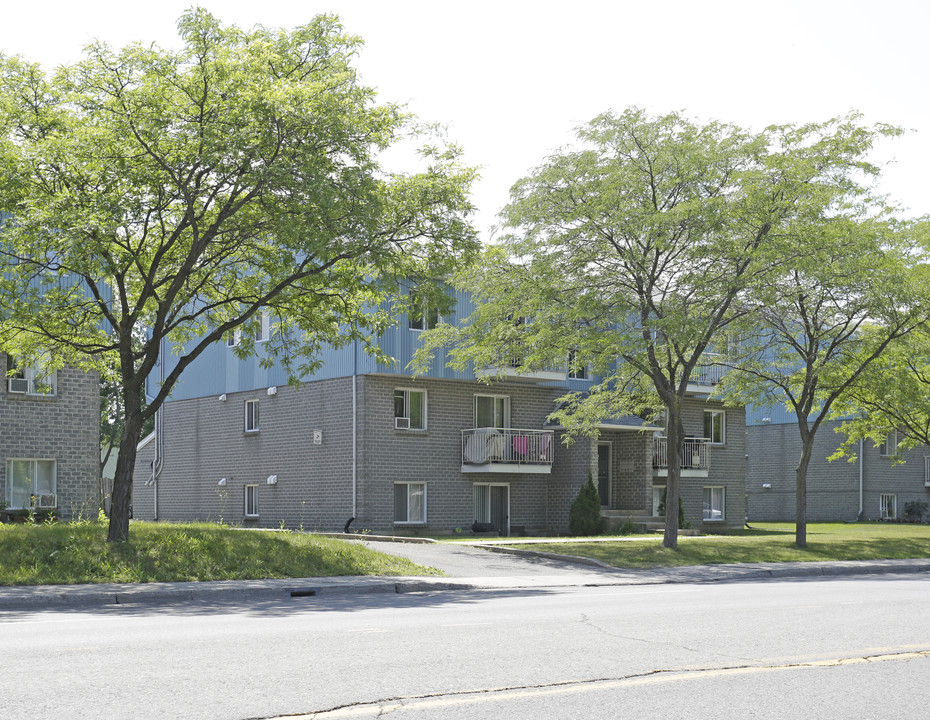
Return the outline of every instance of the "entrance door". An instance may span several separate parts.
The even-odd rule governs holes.
[[[474,484],[475,516],[476,522],[483,524],[490,524],[500,535],[505,536],[509,535],[509,486],[505,484]]]
[[[611,464],[612,446],[610,442],[598,442],[598,473],[597,477],[598,483],[598,491],[601,501],[603,507],[610,507],[611,485]]]

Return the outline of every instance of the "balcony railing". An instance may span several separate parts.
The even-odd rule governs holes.
[[[688,438],[682,443],[681,464],[681,470],[709,470],[711,441],[706,438]],[[653,438],[653,467],[659,469],[668,469],[668,437],[661,436]]]
[[[716,361],[723,361],[725,356],[714,353],[705,353],[701,356],[704,363],[694,368],[690,380],[690,384],[704,386],[715,386],[719,383],[730,368]]]
[[[551,467],[553,458],[553,431],[527,430],[504,428],[475,428],[461,431],[462,466],[510,465]]]

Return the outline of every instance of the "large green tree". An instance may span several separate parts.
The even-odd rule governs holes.
[[[127,538],[132,470],[143,425],[165,402],[181,374],[206,348],[237,329],[241,332],[240,354],[253,350],[254,327],[267,312],[275,319],[274,348],[296,374],[312,370],[319,348],[356,339],[369,343],[390,318],[380,308],[403,277],[441,278],[476,250],[467,192],[474,172],[460,165],[454,148],[424,144],[421,173],[391,175],[380,164],[381,151],[414,131],[414,121],[395,105],[376,103],[374,91],[359,82],[351,63],[361,40],[346,34],[333,16],[320,16],[293,31],[225,26],[203,9],[191,9],[179,19],[180,51],[136,44],[117,51],[101,43],[89,46],[81,63],[57,69],[51,76],[21,58],[3,58],[0,64],[0,209],[7,214],[0,249],[7,262],[0,290],[2,343],[24,357],[51,352],[55,362],[117,373],[124,424],[112,497],[109,540]],[[176,348],[177,360],[164,373],[158,364],[167,347]],[[151,398],[143,405],[143,389],[149,379]]]
[[[860,160],[881,128],[865,131],[851,118],[819,125],[772,127],[757,135],[723,123],[698,123],[677,113],[653,118],[635,107],[619,114],[606,112],[578,131],[579,147],[558,152],[513,187],[510,204],[501,212],[505,231],[499,246],[488,250],[481,265],[459,277],[458,283],[477,292],[479,308],[465,326],[437,330],[429,348],[449,344],[452,362],[479,368],[499,366],[501,358],[519,357],[527,370],[563,366],[568,356],[579,365],[589,365],[601,379],[589,394],[568,396],[555,416],[572,432],[594,432],[599,421],[613,414],[665,414],[669,464],[664,545],[677,548],[680,467],[683,434],[682,409],[694,371],[708,361],[705,351],[719,349],[730,325],[748,311],[742,300],[749,286],[761,284],[778,265],[792,261],[791,247],[780,241],[796,227],[833,211],[856,186],[850,178],[863,168]]]
[[[799,224],[781,240],[787,245],[780,254],[793,256],[791,262],[780,266],[763,282],[752,287],[743,300],[748,312],[735,359],[740,371],[727,374],[721,389],[731,400],[768,407],[782,405],[795,415],[801,448],[796,469],[796,546],[806,547],[807,472],[812,456],[815,438],[823,423],[838,411],[849,406],[851,389],[860,385],[864,374],[928,318],[928,276],[921,262],[926,255],[925,225],[887,218],[879,198],[867,199],[864,187],[857,194],[858,202],[835,208],[818,222]]]

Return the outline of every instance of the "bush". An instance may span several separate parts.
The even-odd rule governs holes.
[[[678,525],[680,529],[690,528],[690,523],[686,523],[685,518],[682,498],[679,494],[678,503]],[[665,507],[666,501],[667,489],[663,489],[661,499],[658,508],[659,517],[665,517],[666,511]]]
[[[570,509],[569,526],[569,531],[571,535],[579,536],[596,535],[601,532],[602,525],[600,497],[590,475],[589,480],[582,486],[577,497],[573,502]]]
[[[913,522],[922,522],[924,516],[928,508],[928,503],[921,501],[910,501],[905,503],[904,510],[904,519]]]

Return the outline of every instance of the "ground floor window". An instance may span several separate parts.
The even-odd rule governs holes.
[[[394,484],[394,524],[403,524],[425,523],[427,518],[426,509],[426,483],[403,482]]]
[[[57,507],[56,488],[57,484],[56,471],[56,464],[55,460],[39,459],[12,459],[7,462],[7,483],[6,504],[12,509],[18,509],[34,507]]]
[[[666,490],[666,486],[653,486],[652,503],[652,513],[653,517],[659,517],[664,515],[664,509]]]
[[[723,521],[725,518],[725,488],[721,486],[715,487],[705,487],[703,490],[703,521]]]
[[[896,519],[896,494],[881,494],[880,499],[880,514],[882,520],[892,520]]]
[[[244,516],[248,518],[255,518],[259,517],[258,493],[258,485],[246,485],[244,489]]]

